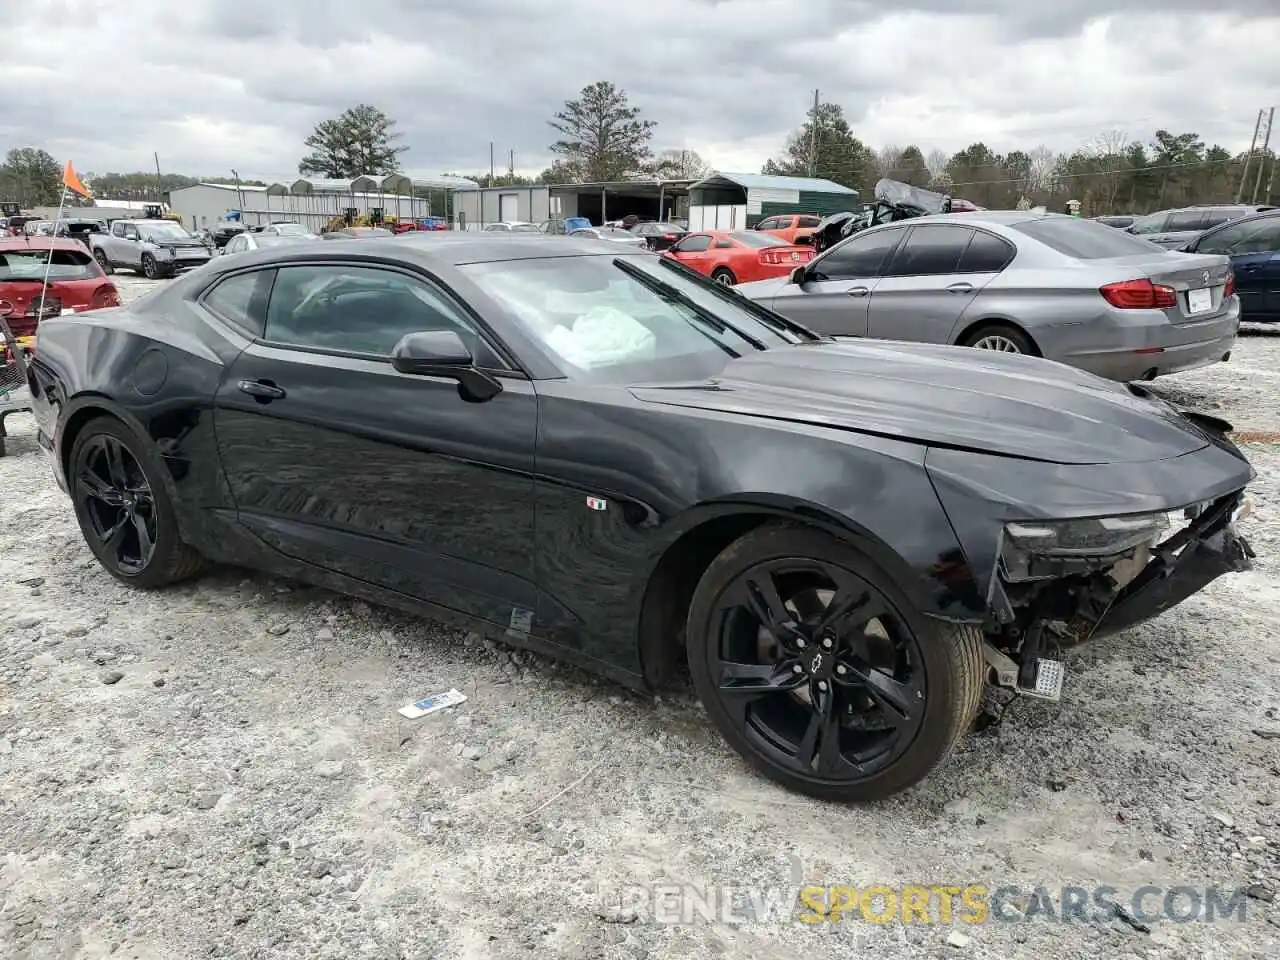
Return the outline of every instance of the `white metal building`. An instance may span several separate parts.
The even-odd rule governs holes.
[[[358,217],[381,210],[383,216],[402,218],[447,215],[447,210],[431,210],[431,199],[413,196],[414,192],[468,190],[479,186],[473,181],[458,177],[410,178],[396,173],[383,177],[364,176],[348,180],[298,179],[289,184],[275,183],[265,187],[244,185],[203,183],[170,191],[168,197],[171,211],[181,216],[188,229],[197,230],[211,227],[232,211],[239,211],[243,222],[249,224],[266,223],[275,220],[294,220],[317,232],[332,218],[353,209]]]

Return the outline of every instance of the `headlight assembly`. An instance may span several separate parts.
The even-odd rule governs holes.
[[[1107,566],[1135,548],[1156,543],[1170,525],[1167,513],[1155,513],[1060,521],[1028,521],[1007,523],[1003,531],[1001,547],[1001,565],[1005,579],[1014,582],[1055,578]]]

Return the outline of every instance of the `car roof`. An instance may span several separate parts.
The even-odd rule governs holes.
[[[226,269],[241,269],[249,265],[283,264],[294,261],[352,260],[397,261],[420,265],[426,269],[490,262],[560,258],[579,256],[619,256],[617,245],[608,241],[530,234],[500,237],[480,232],[459,232],[452,235],[423,236],[411,239],[412,233],[392,238],[337,240],[324,244],[291,244],[283,247],[275,246],[235,257]]]
[[[84,245],[77,240],[71,238],[42,236],[38,236],[4,238],[0,239],[0,252],[30,249],[45,249],[85,251]]]

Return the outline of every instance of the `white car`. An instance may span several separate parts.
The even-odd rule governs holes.
[[[530,232],[535,233],[539,232],[537,225],[530,222],[518,221],[502,221],[493,223],[487,225],[483,228],[484,232]]]

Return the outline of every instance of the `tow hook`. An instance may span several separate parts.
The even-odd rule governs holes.
[[[1026,696],[1055,702],[1060,701],[1066,673],[1063,664],[1059,661],[1038,657],[1031,663],[1028,672],[1028,683],[1024,685],[1019,680],[1022,670],[1012,658],[997,649],[988,642],[984,642],[983,649],[984,658],[988,666],[988,680],[994,686],[1009,689]]]

